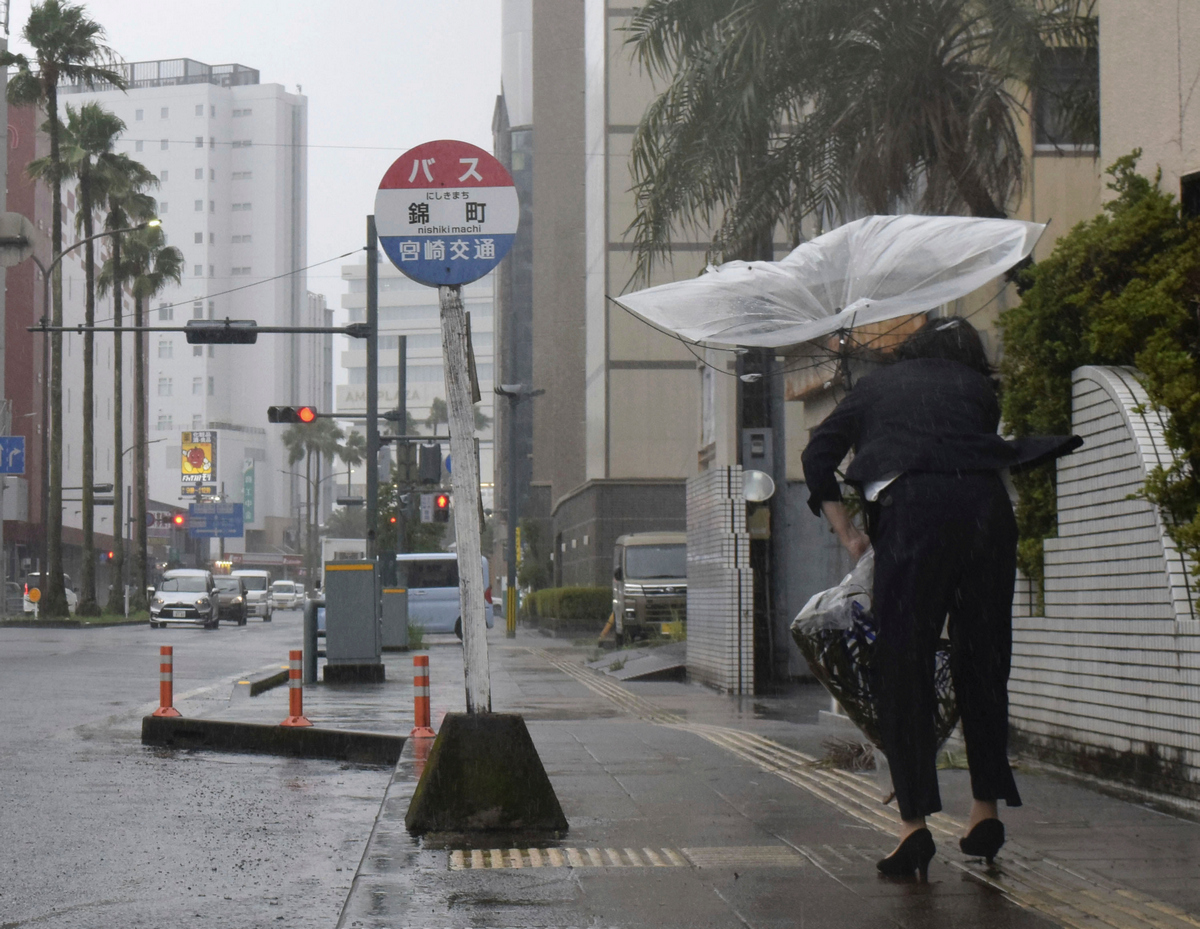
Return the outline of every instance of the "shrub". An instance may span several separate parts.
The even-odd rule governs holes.
[[[566,587],[562,588],[548,588],[531,593],[525,597],[524,605],[527,620],[535,624],[541,619],[589,621],[606,621],[612,609],[612,590],[605,587]]]
[[[1001,367],[1003,378],[1003,419],[1014,436],[1071,432],[1071,371],[1084,364],[1136,366],[1151,403],[1167,412],[1166,437],[1178,460],[1171,468],[1155,468],[1141,494],[1159,506],[1171,536],[1194,561],[1200,553],[1200,347],[1196,308],[1200,303],[1200,223],[1183,219],[1178,202],[1152,181],[1135,173],[1139,150],[1109,166],[1110,188],[1116,195],[1096,218],[1080,223],[1058,242],[1052,254],[1022,275],[1023,302],[1000,316],[1005,352]],[[1018,559],[1021,569],[1038,583],[1040,602],[1043,579],[1043,539],[1057,535],[1054,469],[1047,467],[1013,477],[1020,494],[1017,513],[1020,536]]]

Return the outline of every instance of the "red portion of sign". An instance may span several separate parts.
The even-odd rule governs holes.
[[[421,144],[404,153],[390,166],[379,185],[380,189],[414,188],[418,189],[492,187],[513,186],[512,176],[495,157],[477,146],[455,140],[438,140]]]

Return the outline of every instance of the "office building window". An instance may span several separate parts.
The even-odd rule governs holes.
[[[208,300],[208,318],[213,320],[215,312],[215,300]]]
[[[209,200],[209,213],[215,213],[215,201]]]
[[[251,266],[239,266],[237,267],[233,267],[231,272],[233,276],[243,276],[251,274]]]
[[[215,265],[209,264],[209,277],[211,278],[215,277]]]
[[[203,211],[203,200],[194,200],[194,211],[199,211],[197,212]]]
[[[211,117],[215,118],[216,114],[216,108],[213,104],[210,108],[211,111],[210,114]]]
[[[192,307],[192,319],[203,319],[203,305],[202,301],[194,301]]]
[[[241,203],[236,203],[232,204],[232,211],[251,211],[252,204],[248,202]]]
[[[236,235],[232,236],[232,244],[249,244],[252,240],[252,236],[248,233],[243,235]]]
[[[195,232],[194,235],[194,244],[203,244],[203,232]]]
[[[158,359],[169,359],[173,357],[173,347],[171,342],[167,339],[159,340],[158,347]]]
[[[209,243],[211,244],[215,244],[215,233],[210,232],[209,235]]]
[[[252,146],[252,140],[236,140],[232,142],[231,147],[235,149],[242,148],[248,148]]]
[[[160,431],[169,431],[173,429],[173,423],[171,413],[158,412],[157,429]],[[173,451],[168,448],[168,452]],[[174,461],[174,454],[172,458]]]
[[[204,142],[203,136],[196,136],[195,139],[194,144],[196,148],[203,148]]]
[[[161,182],[166,183],[169,179],[169,172],[164,169],[161,173]]]
[[[244,117],[252,115],[252,108],[245,108],[243,109],[234,109],[232,112],[233,117]]]
[[[193,377],[192,394],[198,396],[203,394],[203,377]]]
[[[207,346],[207,355],[209,358],[213,358],[215,353],[214,352],[214,346],[211,344]]]
[[[144,111],[141,109],[135,109],[135,120],[139,121],[143,120],[144,116]]]
[[[168,377],[160,377],[158,380],[158,396],[163,397],[168,397],[172,396],[172,379]]]
[[[215,169],[210,169],[210,180],[215,181]]]
[[[209,144],[210,150],[215,150],[215,137],[210,135],[209,140]]]
[[[162,107],[160,113],[160,117],[164,119],[169,118],[169,107]]]
[[[199,430],[203,428],[203,417],[199,414],[194,414],[192,418],[192,430]]]
[[[169,210],[169,202],[165,201],[161,201],[158,206],[158,211],[159,215],[166,214]]]
[[[165,151],[169,149],[169,140],[163,138],[160,142],[160,150]]]
[[[252,178],[252,171],[236,171],[232,173],[232,180],[248,180]]]
[[[203,276],[203,264],[194,264],[194,276]]]
[[[213,376],[207,376],[207,395],[212,396],[215,392],[215,381]],[[212,346],[209,346],[211,352]]]
[[[1043,85],[1034,98],[1035,143],[1037,147],[1052,148],[1063,147],[1093,149],[1098,144],[1099,122],[1099,64],[1096,50],[1060,47],[1047,49],[1048,57],[1045,66]]]
[[[193,346],[193,357],[203,357],[203,346]]]
[[[135,140],[135,152],[142,152],[144,149],[144,140]]]
[[[159,321],[169,321],[173,320],[173,306],[163,303],[165,304],[160,304],[159,311]]]
[[[203,116],[204,112],[204,104],[197,104],[195,107],[195,116]]]
[[[203,168],[196,168],[194,172],[194,179],[203,179]]]

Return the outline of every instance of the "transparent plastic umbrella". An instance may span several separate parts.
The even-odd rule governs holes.
[[[733,261],[708,269],[698,277],[656,286],[614,298],[618,303],[651,324],[692,342],[753,347],[777,347],[809,341],[837,331],[927,310],[969,294],[1029,256],[1045,225],[1012,220],[943,216],[873,216],[853,221],[798,246],[781,261]]]

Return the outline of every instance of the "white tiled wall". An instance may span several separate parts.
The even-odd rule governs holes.
[[[1014,654],[1009,696],[1013,725],[1023,737],[1055,751],[1109,757],[1121,753],[1168,760],[1166,780],[1175,779],[1182,793],[1200,789],[1200,630],[1189,566],[1166,534],[1157,507],[1133,496],[1142,488],[1148,469],[1172,462],[1160,415],[1152,408],[1132,369],[1085,367],[1074,372],[1072,429],[1086,440],[1083,448],[1058,462],[1059,537],[1045,542],[1045,616],[1032,616],[1026,582],[1020,577],[1014,611]]]
[[[753,693],[753,577],[749,562],[749,538],[746,527],[746,509],[740,465],[705,471],[687,482],[688,617],[687,664],[690,677],[725,693]]]

